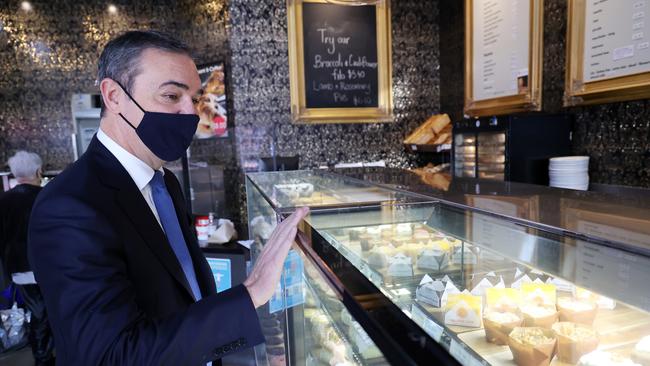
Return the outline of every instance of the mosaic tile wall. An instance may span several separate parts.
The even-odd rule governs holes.
[[[543,111],[551,113],[564,112],[573,114],[575,119],[574,144],[573,151],[577,154],[590,156],[590,181],[597,183],[650,187],[650,104],[648,100],[625,102],[573,108],[563,108],[562,101],[564,84],[566,35],[566,18],[567,4],[566,0],[544,0],[544,25]],[[440,0],[440,31],[441,67],[441,110],[450,114],[456,120],[462,118],[464,33],[464,16],[462,2],[455,0]]]
[[[154,28],[168,31],[185,40],[191,40],[199,63],[223,59],[228,56],[227,37],[227,7],[224,0],[138,1],[116,1],[117,14],[108,14],[106,1],[42,0],[31,1],[32,11],[21,10],[20,1],[10,0],[0,2],[0,161],[4,163],[10,154],[18,148],[27,148],[37,151],[43,158],[46,169],[58,170],[64,168],[73,158],[71,135],[73,131],[70,108],[71,94],[97,92],[94,85],[97,58],[106,41],[123,30]],[[227,156],[231,155],[231,144],[217,143],[213,148]]]
[[[387,124],[341,124],[309,126],[292,124],[290,118],[286,6],[284,0],[232,0],[230,8],[233,92],[235,105],[238,155],[242,163],[260,156],[270,156],[272,148],[280,156],[300,155],[300,166],[306,168],[340,162],[386,160],[388,165],[405,167],[409,165],[412,158],[404,152],[401,143],[406,134],[430,115],[439,111],[439,99],[437,1],[397,0],[392,5],[393,81],[395,122]]]
[[[41,0],[31,1],[32,11],[21,10],[20,1],[0,1],[0,170],[6,170],[5,161],[16,149],[29,149],[38,152],[43,158],[46,170],[61,170],[73,160],[71,136],[73,129],[70,102],[72,93],[96,93],[97,89],[94,85],[98,56],[105,43],[116,34],[133,29],[159,29],[173,34],[189,43],[193,49],[198,64],[221,60],[229,61],[228,32],[228,8],[225,0],[137,1],[115,1],[117,14],[109,14],[106,1],[79,1],[67,0],[49,1]],[[224,166],[226,196],[230,198],[238,188],[238,175],[233,141],[234,127],[227,139],[194,141],[191,150],[194,159]],[[225,212],[239,212],[237,200],[226,202]],[[229,110],[232,110],[232,95],[228,95]]]
[[[300,168],[310,168],[344,162],[384,160],[391,167],[407,167],[415,163],[414,156],[405,152],[401,142],[405,136],[430,115],[439,112],[439,88],[438,1],[396,0],[392,2],[393,89],[395,122],[387,124],[357,124],[295,125],[291,124],[286,9],[284,0],[232,0],[230,7],[231,24],[232,80],[236,122],[237,154],[242,166],[253,166],[258,158],[270,156],[273,149],[277,156],[300,156]]]

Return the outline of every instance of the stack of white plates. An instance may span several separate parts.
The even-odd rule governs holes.
[[[588,167],[589,161],[589,156],[567,156],[565,157],[561,157],[551,158],[549,164],[549,170],[550,186],[553,187],[573,189],[580,190],[587,190],[589,183]]]

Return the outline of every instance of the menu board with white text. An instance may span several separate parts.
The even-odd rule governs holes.
[[[530,8],[530,0],[473,0],[472,50],[473,60],[473,100],[483,100],[526,93],[529,86]]]
[[[586,0],[583,70],[584,83],[641,73],[650,71],[650,24],[648,24],[650,13],[650,0]]]

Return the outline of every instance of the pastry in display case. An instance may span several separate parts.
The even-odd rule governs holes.
[[[307,265],[305,269],[305,287],[306,299],[304,307],[304,326],[302,330],[305,335],[306,364],[327,366],[332,365],[362,365],[369,364],[378,365],[387,364],[381,352],[363,329],[354,319],[328,286],[314,267]]]
[[[650,294],[646,285],[650,279],[650,257],[642,251],[629,251],[625,245],[610,242],[604,243],[577,233],[534,225],[528,222],[435,199],[423,200],[396,190],[385,202],[361,201],[354,205],[314,206],[300,228],[301,234],[295,249],[304,263],[305,304],[283,311],[285,364],[403,364],[431,365],[436,364],[540,366],[589,365],[650,365]],[[273,189],[256,194],[275,219],[291,212],[291,207],[278,205],[271,198]],[[259,233],[266,226],[258,220]],[[302,357],[294,352],[303,349]],[[259,184],[250,190],[261,190]]]
[[[266,305],[257,310],[265,340],[264,344],[255,348],[256,361],[257,365],[364,365],[369,363],[364,360],[371,360],[373,365],[387,364],[382,358],[382,354],[361,326],[356,322],[326,286],[322,285],[314,271],[308,265],[304,272],[304,302],[288,308]],[[356,180],[320,172],[292,172],[253,174],[247,176],[246,185],[249,238],[254,241],[251,247],[251,255],[253,263],[284,213],[301,206],[320,207],[343,207],[351,205],[368,205],[380,202],[407,201],[414,199],[411,195],[388,190]],[[370,250],[371,237],[360,230],[352,232],[336,231],[332,232],[340,240],[345,240],[351,250],[359,256]],[[275,295],[281,299],[287,288],[279,288]],[[383,232],[371,230],[371,234],[381,236]],[[391,236],[384,232],[384,237]]]
[[[351,178],[341,176],[323,171],[289,171],[281,172],[251,173],[247,175],[247,186],[254,187],[270,204],[279,209],[289,209],[302,206],[317,207],[337,207],[353,205],[387,202],[404,199],[413,196],[405,193],[401,193]]]
[[[601,300],[604,307],[598,306],[598,299],[613,299],[597,293],[597,283],[589,291],[576,285],[576,277],[539,270],[549,265],[512,259],[509,253],[500,253],[468,241],[466,232],[445,232],[444,228],[436,225],[430,216],[446,216],[459,215],[460,211],[451,209],[445,215],[439,204],[431,203],[429,215],[423,213],[423,205],[414,205],[412,222],[400,222],[398,216],[407,217],[409,208],[400,207],[391,218],[397,221],[389,224],[381,219],[382,215],[365,212],[355,215],[341,211],[337,213],[322,213],[329,218],[317,218],[321,214],[316,211],[308,219],[313,229],[352,263],[392,301],[410,314],[417,312],[436,324],[450,344],[462,343],[465,354],[470,354],[476,362],[493,365],[577,365],[583,358],[590,363],[592,352],[608,352],[619,362],[635,362],[635,347],[641,340],[643,334],[650,334],[650,317],[635,304],[628,305],[618,300],[614,310]],[[337,239],[327,227],[335,225],[337,233],[355,232],[370,233],[372,250],[359,256],[356,251],[349,248],[349,239],[340,234]],[[520,238],[522,243],[535,243],[536,236],[517,229],[510,234]],[[576,246],[568,244],[566,238],[557,237],[555,245],[570,253]],[[363,221],[353,216],[365,216],[369,224],[361,226],[350,226],[345,223]],[[400,272],[391,271],[391,261],[397,259],[400,264]],[[393,233],[392,237],[371,234],[387,229]],[[411,226],[411,235],[406,229],[398,235],[398,227]],[[411,295],[411,310],[404,305],[409,302],[404,293]],[[501,229],[509,230],[510,226],[505,223]],[[339,214],[343,220],[337,225]],[[417,248],[413,253],[407,248]]]

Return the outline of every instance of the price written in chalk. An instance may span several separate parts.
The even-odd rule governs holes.
[[[376,9],[372,6],[348,7],[330,4],[303,3],[304,64],[306,95],[306,107],[311,108],[341,108],[372,107],[378,106],[378,69],[376,41]]]

